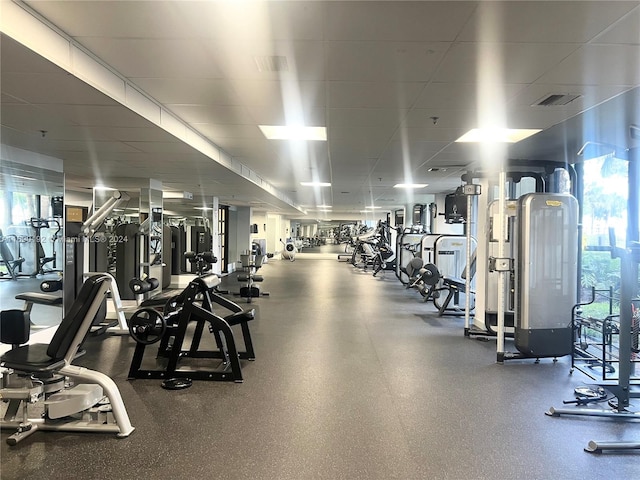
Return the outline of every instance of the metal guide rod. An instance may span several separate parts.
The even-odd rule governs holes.
[[[497,320],[497,354],[499,362],[504,352],[505,296],[505,275],[508,273],[501,268],[498,272],[498,297]],[[498,184],[499,188],[498,203],[498,230],[499,234],[498,241],[498,258],[505,258],[505,239],[506,235],[505,228],[505,197],[506,175],[504,168],[502,168],[499,177]]]
[[[472,255],[471,250],[471,234],[472,202],[472,196],[467,193],[466,230],[466,262],[465,285],[465,304],[464,331],[467,332],[470,325],[470,309],[471,271],[472,271],[471,264],[471,259]]]
[[[472,197],[480,195],[481,191],[481,187],[477,184],[473,184],[470,176],[467,184],[463,186],[463,193],[467,196],[466,219],[466,264],[464,277],[465,279],[465,328],[464,326],[465,335],[469,333],[471,304],[471,285],[473,273],[472,263],[473,255],[471,246],[472,234],[471,236],[472,224]]]
[[[102,221],[121,203],[124,201],[128,201],[130,197],[124,192],[116,190],[109,199],[84,222],[81,228],[82,234],[88,235],[99,226]]]

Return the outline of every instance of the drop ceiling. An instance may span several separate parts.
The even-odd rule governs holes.
[[[126,190],[153,178],[162,181],[166,189],[194,192],[194,205],[214,195],[228,205],[250,205],[257,209],[297,217],[344,218],[373,203],[389,209],[409,203],[407,194],[392,187],[397,183],[429,183],[412,197],[450,191],[461,183],[460,174],[481,165],[479,146],[454,143],[463,133],[496,116],[512,128],[538,128],[543,132],[508,148],[508,158],[576,162],[581,145],[590,142],[613,146],[619,151],[638,146],[629,133],[629,125],[640,125],[640,1],[506,1],[338,2],[129,1],[125,2],[35,0],[15,3],[95,58],[232,159],[236,168],[227,167],[2,32],[1,43],[1,143],[62,159],[69,185],[87,186],[100,182]],[[294,142],[266,140],[257,126],[293,123],[327,127],[328,142]],[[563,106],[535,106],[549,94],[572,94],[580,97]],[[331,188],[316,189],[300,186],[300,181],[331,181]],[[333,213],[318,213],[317,205],[332,205]]]

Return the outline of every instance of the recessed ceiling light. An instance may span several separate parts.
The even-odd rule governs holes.
[[[330,187],[331,185],[331,183],[327,182],[301,182],[300,184],[303,186],[323,187]]]
[[[541,129],[518,129],[496,128],[475,128],[477,129],[472,129],[457,139],[456,142],[465,143],[470,143],[474,142],[479,143],[516,143],[541,131]]]
[[[267,139],[278,140],[299,140],[322,141],[327,141],[326,127],[284,126],[259,125],[259,127]]]
[[[374,206],[372,205],[370,206],[365,206],[366,209],[380,209],[383,207],[378,206]]]
[[[324,205],[318,205],[318,208],[321,208],[328,209],[333,207],[330,205],[326,205],[322,204]]]
[[[401,183],[394,185],[394,189],[395,188],[416,189],[423,188],[429,185],[427,184],[406,184]]]
[[[213,209],[209,207],[205,207],[197,206],[198,207],[194,207],[194,209],[206,211],[211,210]]]

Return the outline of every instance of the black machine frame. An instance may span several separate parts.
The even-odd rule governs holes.
[[[167,364],[162,368],[142,368],[147,343],[137,343],[128,375],[129,379],[154,379],[187,378],[195,380],[228,381],[243,382],[241,360],[255,360],[255,354],[248,324],[256,315],[253,309],[246,311],[233,302],[214,292],[214,288],[221,282],[215,273],[194,279],[174,301],[182,306],[173,317],[178,320],[168,325],[160,339],[156,362]],[[213,369],[199,368],[183,368],[179,365],[187,359],[218,359],[222,361]],[[206,325],[215,338],[217,350],[201,350],[200,345]],[[244,343],[245,351],[238,351],[232,327],[236,325],[240,325]],[[214,303],[234,312],[224,318],[212,312]],[[183,345],[188,339],[188,328],[191,322],[196,323],[189,347],[183,350]]]

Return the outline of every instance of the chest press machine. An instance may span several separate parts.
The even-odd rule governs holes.
[[[10,344],[14,347],[0,357],[0,364],[4,369],[0,394],[6,405],[0,428],[16,428],[17,432],[7,438],[7,443],[13,446],[38,430],[116,433],[118,437],[127,437],[135,430],[131,424],[119,390],[114,381],[105,374],[72,364],[75,359],[84,353],[81,348],[89,332],[94,318],[111,287],[111,277],[106,275],[94,275],[86,280],[49,344],[36,344],[24,345],[29,339],[29,320],[22,310],[10,310],[2,312],[0,319],[0,342]],[[44,407],[44,415],[29,417],[30,407],[38,404]]]

